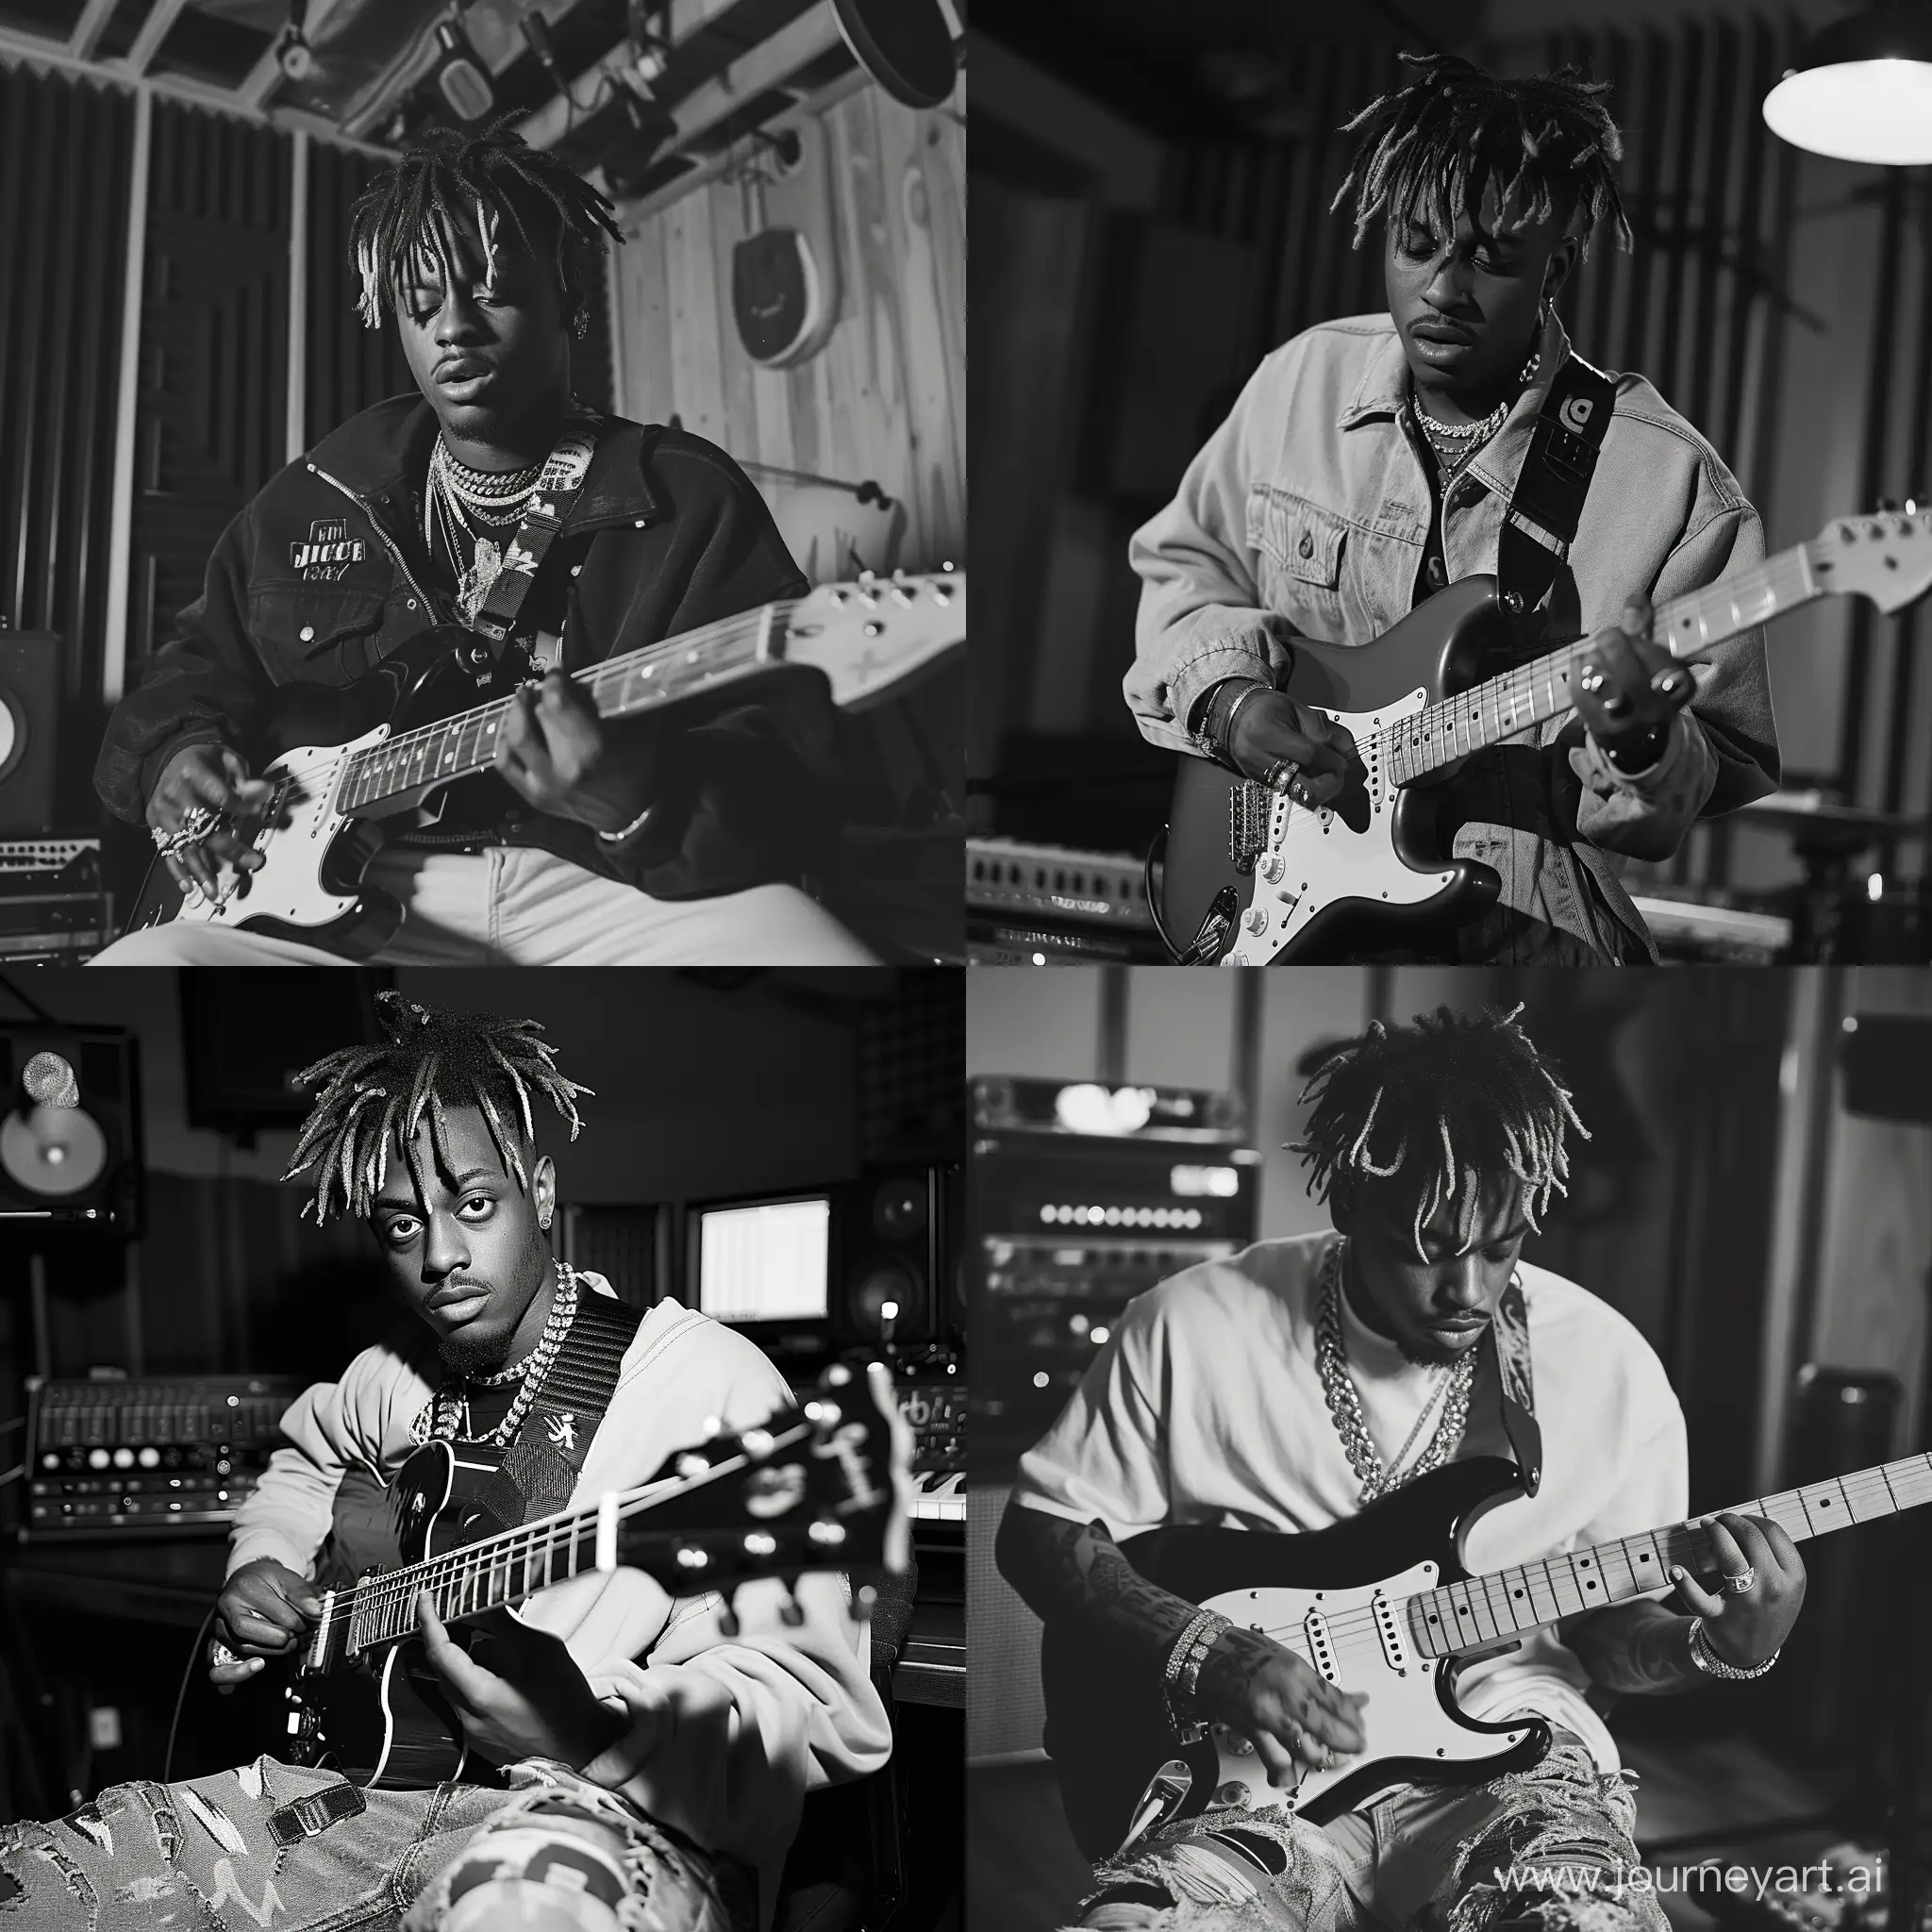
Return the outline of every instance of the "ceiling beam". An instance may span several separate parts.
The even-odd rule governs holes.
[[[140,77],[144,75],[185,6],[187,0],[154,0],[147,16],[137,35],[125,59],[125,69],[131,76]]]
[[[77,58],[88,59],[92,58],[99,41],[118,4],[118,0],[87,0],[82,14],[67,42],[67,51]]]

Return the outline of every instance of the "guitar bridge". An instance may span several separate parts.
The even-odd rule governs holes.
[[[1251,874],[1268,841],[1274,794],[1266,787],[1247,778],[1240,778],[1230,791],[1229,858],[1238,874]]]

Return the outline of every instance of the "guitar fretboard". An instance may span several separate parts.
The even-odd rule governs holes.
[[[1707,1530],[1681,1524],[1644,1532],[1513,1569],[1495,1572],[1417,1594],[1406,1603],[1410,1637],[1421,1654],[1436,1658],[1545,1625],[1610,1603],[1631,1599],[1668,1586],[1673,1565],[1705,1577],[1716,1568]],[[1767,1518],[1795,1541],[1932,1503],[1932,1457],[1919,1455],[1739,1505],[1733,1513]]]
[[[1402,785],[1574,708],[1573,683],[1591,648],[1587,639],[1433,704],[1384,728],[1378,735],[1392,782]],[[1758,566],[1659,606],[1653,611],[1652,640],[1683,659],[1826,593],[1813,568],[1809,544],[1800,544],[1768,558]]]
[[[769,662],[795,603],[784,600],[611,658],[572,675],[590,696],[601,718],[624,717],[733,680]],[[396,736],[349,757],[341,779],[335,808],[348,814],[491,767],[501,731],[515,700],[507,697]]]

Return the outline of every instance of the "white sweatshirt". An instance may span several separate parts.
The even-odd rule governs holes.
[[[736,1594],[739,1634],[724,1636],[717,1595],[673,1599],[644,1572],[626,1569],[575,1577],[525,1602],[519,1614],[562,1639],[600,1698],[631,1713],[633,1727],[584,1772],[702,1844],[743,1859],[759,1873],[760,1924],[770,1924],[776,1881],[808,1790],[869,1774],[888,1761],[891,1731],[870,1674],[868,1629],[849,1617],[844,1578],[827,1572],[800,1579],[801,1625],[781,1621],[785,1593],[777,1581],[751,1582]],[[417,1446],[409,1428],[441,1380],[434,1334],[414,1323],[411,1331],[360,1352],[337,1382],[311,1385],[281,1421],[291,1446],[278,1450],[235,1520],[227,1570],[268,1557],[308,1577],[330,1529],[336,1487],[350,1465],[368,1465],[387,1479]],[[617,1389],[586,1457],[571,1506],[588,1507],[604,1491],[650,1480],[672,1452],[702,1441],[714,1417],[732,1429],[763,1423],[791,1396],[763,1352],[738,1333],[669,1299],[648,1311],[624,1358]],[[608,1295],[608,1284],[590,1274],[585,1283]]]

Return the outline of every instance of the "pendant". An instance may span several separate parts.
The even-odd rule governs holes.
[[[458,589],[458,601],[467,622],[473,624],[502,567],[501,552],[496,542],[489,538],[478,538],[475,543],[474,566],[463,572]]]

